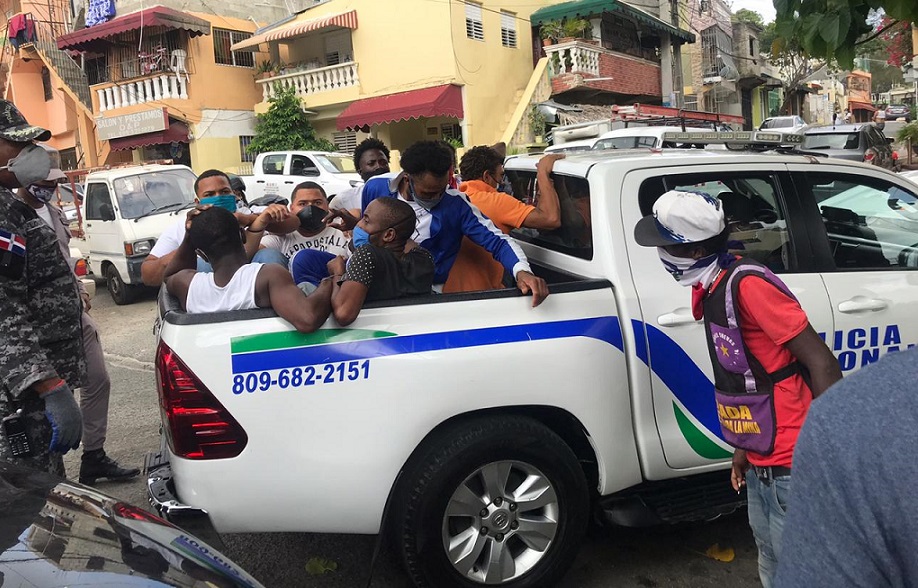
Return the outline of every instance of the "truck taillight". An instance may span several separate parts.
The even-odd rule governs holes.
[[[869,149],[865,151],[863,160],[868,163],[872,162],[875,156],[875,152],[871,149]]]
[[[80,259],[76,261],[74,268],[75,275],[79,277],[83,277],[88,275],[88,271],[87,266],[85,259]]]
[[[166,436],[170,448],[176,456],[196,460],[233,458],[239,455],[247,444],[247,435],[240,425],[217,399],[166,344],[161,342],[158,347],[156,359],[156,373],[160,404]]]

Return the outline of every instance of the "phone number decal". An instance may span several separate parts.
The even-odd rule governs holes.
[[[369,378],[370,360],[362,360],[286,369],[238,374],[234,376],[232,390],[234,394],[253,393],[257,391],[266,391],[273,387],[282,389],[297,388],[359,380]]]

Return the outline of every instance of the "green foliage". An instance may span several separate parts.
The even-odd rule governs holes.
[[[569,19],[564,22],[562,26],[562,37],[570,37],[579,38],[584,37],[585,33],[591,30],[592,26],[590,22],[583,19],[575,18],[573,19]]]
[[[462,139],[457,137],[451,137],[443,140],[455,149],[458,149],[464,147]]]
[[[755,11],[743,8],[736,11],[732,16],[732,20],[736,22],[742,22],[752,24],[757,26],[760,28],[765,28],[764,19],[762,15]]]
[[[887,16],[897,20],[918,22],[918,2],[912,0],[774,0],[776,12],[776,34],[781,38],[798,42],[803,52],[810,57],[837,61],[842,67],[851,68],[858,50],[858,41],[869,37],[873,30],[867,21],[870,11],[882,8]]]
[[[910,139],[913,146],[918,146],[918,121],[916,121],[903,126],[897,133],[896,138],[897,141],[903,143]]]
[[[528,114],[530,129],[535,137],[544,136],[546,128],[546,120],[545,118],[539,109],[538,105],[532,105]]]
[[[293,88],[285,88],[269,100],[270,106],[267,112],[257,117],[255,136],[248,147],[247,152],[254,154],[271,151],[299,150],[336,151],[335,145],[326,139],[318,137],[303,108],[301,100],[295,93]]]
[[[540,37],[543,39],[549,39],[555,42],[563,36],[563,26],[561,20],[551,20],[544,23],[540,26]]]

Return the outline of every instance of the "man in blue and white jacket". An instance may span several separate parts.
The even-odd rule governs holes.
[[[518,287],[524,294],[533,293],[533,307],[538,306],[549,294],[546,282],[532,273],[526,257],[521,248],[509,237],[502,232],[459,191],[448,189],[448,172],[452,162],[452,154],[439,141],[420,141],[405,150],[401,158],[402,173],[398,174],[385,174],[369,180],[363,189],[362,210],[373,200],[380,197],[398,197],[411,205],[418,217],[413,240],[433,255],[436,266],[434,289],[439,291],[446,279],[459,251],[463,235],[491,253],[515,279]]]

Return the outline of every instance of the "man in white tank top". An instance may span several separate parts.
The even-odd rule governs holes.
[[[331,310],[330,299],[332,284],[330,279],[324,280],[316,291],[307,297],[294,283],[291,274],[280,265],[248,263],[244,245],[246,237],[232,213],[222,208],[201,206],[189,212],[184,239],[165,271],[165,282],[168,292],[177,297],[183,308],[190,313],[217,312],[269,307],[301,332],[314,332],[325,322]],[[214,269],[213,273],[201,273],[196,271],[198,256],[209,262]]]

